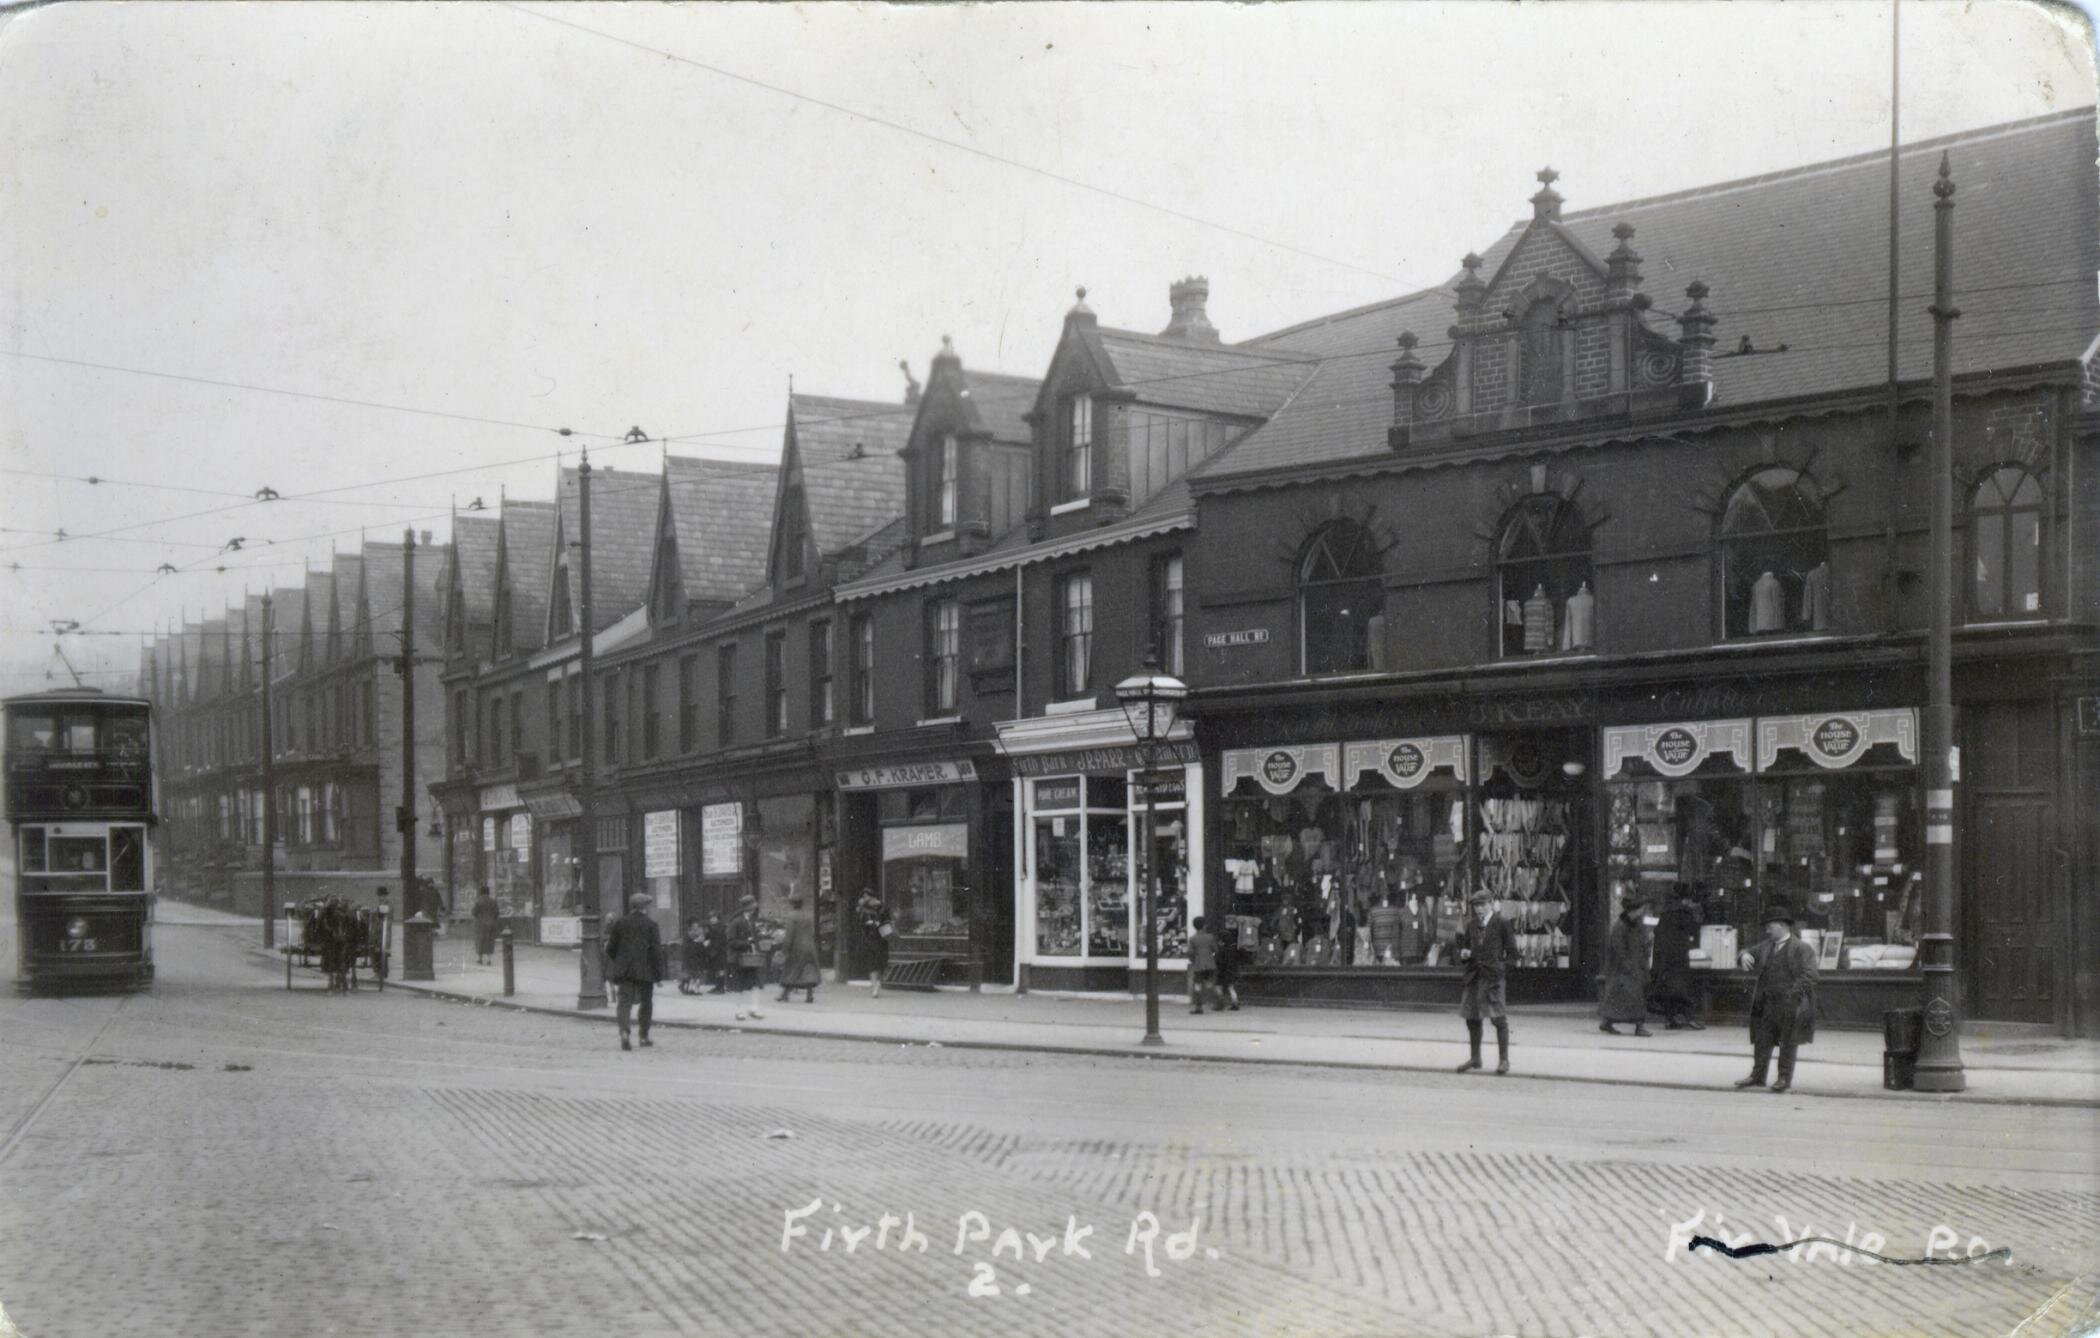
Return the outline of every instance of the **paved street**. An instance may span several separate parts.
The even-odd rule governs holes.
[[[250,936],[168,907],[159,932],[161,980],[147,996],[0,1000],[0,1303],[23,1334],[505,1334],[580,1327],[609,1333],[1312,1334],[2073,1334],[2100,1322],[2100,1172],[2091,1109],[1810,1098],[1286,1066],[1251,1066],[667,1029],[654,1051],[618,1053],[608,1025],[436,1000],[396,989],[346,998],[295,990],[246,948]],[[1890,1267],[1829,1250],[1733,1261],[1683,1248],[1693,1232],[1745,1243],[1825,1234],[1899,1257],[2010,1247],[2011,1259],[1948,1267]],[[1150,1250],[1130,1237],[1157,1214]]]

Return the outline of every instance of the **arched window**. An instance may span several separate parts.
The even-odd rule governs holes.
[[[1595,606],[1589,533],[1576,506],[1564,498],[1549,494],[1529,497],[1514,508],[1503,526],[1497,553],[1502,655],[1509,656],[1589,650],[1593,643]]]
[[[1369,531],[1352,521],[1334,521],[1316,532],[1299,566],[1299,603],[1303,671],[1308,675],[1362,671],[1375,668],[1382,658],[1383,591],[1379,556]]]
[[[1824,500],[1812,479],[1796,469],[1775,466],[1764,468],[1742,481],[1730,495],[1721,520],[1721,577],[1725,636],[1736,637],[1826,630],[1830,622],[1830,574]]]
[[[2040,582],[2042,492],[2037,478],[2021,466],[2009,465],[1997,468],[1983,478],[1973,493],[1969,515],[1970,607],[1973,618],[2025,618],[2041,612]]]

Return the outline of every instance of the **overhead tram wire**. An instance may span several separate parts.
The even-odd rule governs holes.
[[[1395,276],[1374,268],[1329,256],[1017,159],[856,108],[792,89],[570,20],[500,0],[501,6],[520,14],[692,68],[717,77],[811,105],[974,157],[1179,220],[1309,259],[1392,282]]]

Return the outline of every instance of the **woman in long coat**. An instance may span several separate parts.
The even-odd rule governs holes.
[[[1700,1004],[1698,986],[1690,965],[1690,953],[1698,946],[1702,925],[1700,910],[1691,886],[1679,883],[1673,903],[1662,912],[1654,936],[1654,977],[1653,992],[1658,1010],[1664,1014],[1668,1029],[1705,1029],[1696,1016]]]
[[[501,909],[485,885],[480,890],[471,912],[475,927],[477,961],[481,964],[489,964],[495,951]]]
[[[1617,1035],[1615,1022],[1631,1022],[1636,1024],[1635,1036],[1646,1037],[1652,1035],[1645,1025],[1650,935],[1643,921],[1645,906],[1640,902],[1628,901],[1611,929],[1607,945],[1605,975],[1599,1006],[1600,1030]]]
[[[802,896],[790,896],[790,911],[782,947],[784,961],[779,1002],[788,1002],[790,994],[795,988],[804,990],[806,1003],[814,1003],[814,988],[821,982],[821,971],[818,959],[813,918],[804,913]]]

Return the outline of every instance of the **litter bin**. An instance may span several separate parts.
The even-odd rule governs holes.
[[[1909,1090],[1913,1088],[1916,1059],[1921,1040],[1923,1013],[1922,1009],[1897,1009],[1884,1012],[1884,1087],[1889,1090]]]

